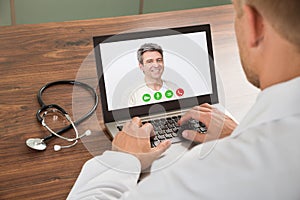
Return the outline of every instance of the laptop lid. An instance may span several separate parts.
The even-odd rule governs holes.
[[[97,71],[99,82],[100,97],[102,105],[103,117],[105,123],[126,120],[136,116],[147,116],[150,112],[154,114],[162,109],[151,109],[158,105],[166,112],[184,109],[207,102],[213,104],[218,103],[218,98],[214,63],[210,24],[199,25],[176,28],[141,31],[93,37]],[[157,91],[147,88],[146,73],[142,68],[138,59],[138,51],[144,44],[157,44],[163,51],[163,68],[161,78],[164,90]],[[138,99],[133,101],[133,97]]]

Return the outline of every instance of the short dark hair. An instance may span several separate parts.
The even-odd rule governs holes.
[[[286,1],[282,0],[237,0],[239,7],[239,15],[241,15],[242,5],[247,4],[255,8],[259,11],[264,14],[264,15],[269,21],[275,30],[282,36],[291,43],[293,43],[300,50],[300,23],[298,22],[300,18],[300,14],[299,10],[300,6],[300,0],[290,0]]]
[[[143,59],[142,57],[143,53],[147,52],[148,51],[156,51],[160,53],[163,58],[163,52],[162,48],[158,44],[152,43],[146,43],[144,44],[138,49],[137,54],[137,58],[139,63],[142,64],[143,64]]]

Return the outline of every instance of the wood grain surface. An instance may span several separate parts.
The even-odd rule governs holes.
[[[239,120],[243,117],[255,99],[258,91],[248,84],[242,72],[240,65],[234,33],[233,19],[234,15],[232,5],[215,7],[133,16],[42,24],[9,26],[0,28],[0,67],[1,71],[0,88],[0,153],[1,157],[0,168],[0,199],[65,199],[73,185],[84,163],[93,156],[98,155],[111,148],[111,143],[103,128],[101,110],[100,105],[96,113],[79,127],[81,133],[88,128],[92,130],[92,135],[79,142],[75,147],[57,152],[53,150],[52,146],[57,143],[62,144],[59,140],[50,140],[47,151],[37,152],[26,147],[25,142],[27,138],[36,137],[44,137],[49,133],[36,121],[35,114],[39,107],[36,96],[41,86],[48,82],[66,79],[76,79],[92,85],[98,92],[96,70],[94,58],[92,37],[98,35],[117,34],[121,32],[139,29],[176,27],[206,23],[210,23],[212,28],[215,57],[224,92],[224,101],[226,101],[226,108]],[[46,103],[55,103],[61,105],[76,119],[88,110],[93,102],[89,94],[80,88],[76,92],[72,86],[58,86],[45,91],[43,98]],[[71,130],[68,134],[72,134]]]

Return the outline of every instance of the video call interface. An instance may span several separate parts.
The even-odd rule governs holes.
[[[120,41],[105,42],[99,44],[107,101],[109,111],[157,103],[203,95],[212,94],[212,88],[209,57],[208,53],[206,35],[205,31],[199,32],[168,35],[156,37],[144,38]],[[159,45],[163,51],[162,59],[153,60],[153,56],[159,57],[159,54],[150,54],[147,58],[145,52],[144,57],[153,61],[141,66],[137,57],[137,51],[143,45],[148,43]],[[158,80],[163,84],[155,88],[151,87],[148,80]]]

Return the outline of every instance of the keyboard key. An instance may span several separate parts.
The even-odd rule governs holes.
[[[123,126],[117,126],[117,127],[120,132],[123,128]]]
[[[165,134],[169,134],[173,132],[172,129],[169,129],[165,131],[167,133]]]
[[[201,127],[199,128],[202,133],[206,133],[207,132],[207,128],[205,127]]]
[[[172,137],[174,136],[170,133],[166,134],[165,135],[166,139],[174,138]]]
[[[154,137],[150,140],[156,141],[160,140],[157,138],[157,136]]]
[[[159,140],[157,141],[156,141],[153,143],[157,146],[160,142]]]
[[[157,131],[156,134],[159,135],[163,135],[166,134],[162,131]]]
[[[164,135],[159,135],[156,137],[160,140],[165,140],[166,139]]]
[[[206,128],[205,124],[201,122],[198,122],[201,127],[205,127]]]

